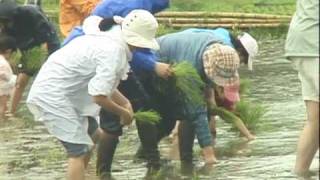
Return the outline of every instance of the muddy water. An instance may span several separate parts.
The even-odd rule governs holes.
[[[261,53],[255,65],[255,69],[253,73],[248,72],[244,67],[241,71],[242,77],[249,78],[252,82],[249,99],[262,104],[267,110],[256,132],[257,139],[248,143],[241,139],[236,132],[230,131],[230,125],[218,120],[218,131],[216,147],[219,163],[211,170],[202,169],[198,145],[196,145],[195,152],[197,159],[195,163],[197,167],[192,177],[187,177],[180,174],[178,161],[167,162],[157,175],[155,179],[236,179],[242,180],[259,179],[299,179],[292,172],[295,159],[296,142],[305,118],[305,108],[300,96],[300,86],[295,72],[291,67],[290,63],[283,59],[283,49],[284,41],[266,41],[260,43]],[[64,152],[59,143],[47,133],[42,125],[34,124],[27,112],[26,108],[22,107],[19,114],[23,117],[0,123],[0,180],[8,180],[12,179],[23,180],[39,180],[64,179],[66,164]],[[134,160],[133,155],[139,145],[135,128],[126,129],[119,146],[113,166],[113,175],[115,179],[120,180],[151,179],[145,177],[147,172],[145,164]],[[317,155],[314,160],[311,168],[312,174],[308,179],[319,179],[319,156]],[[161,142],[161,151],[164,158],[168,156],[169,143],[167,139]],[[87,174],[87,179],[97,179],[94,172],[94,157]]]

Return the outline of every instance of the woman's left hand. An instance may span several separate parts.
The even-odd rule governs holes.
[[[155,71],[158,76],[164,79],[168,79],[173,73],[170,65],[165,63],[161,63],[159,62],[157,63],[156,63],[155,67]]]

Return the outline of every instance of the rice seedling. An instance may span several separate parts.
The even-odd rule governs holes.
[[[250,80],[246,79],[240,79],[240,83],[239,92],[241,96],[247,93],[248,93],[249,89],[249,88],[251,84]]]
[[[187,104],[191,104],[195,106],[202,105],[204,104],[203,90],[205,85],[201,78],[198,74],[196,70],[190,63],[183,61],[183,62],[172,65],[174,75],[167,80],[164,80],[156,76],[152,82],[157,92],[163,97],[168,98],[173,102],[182,106]]]
[[[240,118],[238,117],[233,113],[222,107],[214,106],[212,107],[211,107],[210,111],[215,114],[219,116],[220,118],[229,123],[232,123],[238,119]]]
[[[247,127],[249,129],[253,131],[257,129],[257,126],[263,116],[266,112],[265,108],[259,104],[254,104],[250,102],[245,100],[242,100],[236,104],[236,114],[240,117],[243,122]]]
[[[22,63],[26,66],[26,70],[27,69],[34,71],[38,70],[46,59],[47,58],[47,54],[45,50],[40,47],[36,47],[31,49],[30,50],[22,51],[22,56],[21,63]]]
[[[173,65],[174,79],[174,86],[176,89],[177,93],[182,95],[188,102],[192,102],[194,104],[204,104],[203,93],[203,89],[205,85],[201,78],[194,67],[189,63],[185,61],[180,63]]]
[[[157,112],[153,110],[144,111],[140,111],[140,110],[135,113],[134,114],[134,119],[137,121],[146,123],[157,124],[160,122],[161,118],[160,114]]]

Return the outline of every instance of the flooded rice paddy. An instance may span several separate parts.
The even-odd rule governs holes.
[[[230,130],[231,125],[218,120],[216,151],[219,161],[212,170],[202,169],[201,157],[199,153],[199,146],[195,144],[196,164],[197,168],[191,177],[186,177],[180,173],[179,161],[170,161],[164,164],[162,168],[153,178],[158,179],[178,180],[183,179],[218,179],[225,180],[229,179],[246,180],[274,179],[287,180],[300,179],[292,173],[295,160],[295,152],[297,139],[305,118],[305,108],[300,93],[300,85],[296,73],[292,68],[290,63],[283,58],[284,40],[260,42],[260,54],[253,73],[248,72],[245,68],[241,69],[240,75],[251,80],[250,100],[261,104],[265,107],[267,111],[255,132],[257,139],[249,143],[239,137],[238,133]],[[0,127],[0,180],[52,180],[65,179],[66,159],[63,148],[53,137],[49,135],[41,124],[34,124],[24,105],[19,111],[20,118],[13,118],[6,122],[1,122]],[[134,160],[134,155],[139,145],[136,129],[132,127],[125,130],[115,156],[112,173],[115,180],[129,180],[152,179],[151,177],[146,177],[147,170],[143,162]],[[312,173],[307,179],[319,179],[319,155],[317,154],[311,166]],[[160,145],[162,157],[167,159],[170,142],[165,138]],[[86,176],[89,180],[99,179],[95,176],[95,157],[90,162],[89,171]]]

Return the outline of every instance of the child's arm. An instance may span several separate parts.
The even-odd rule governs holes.
[[[250,132],[244,124],[242,120],[237,116],[233,113],[222,107],[218,107],[216,104],[214,90],[213,88],[209,88],[207,89],[208,93],[207,102],[208,102],[210,110],[210,112],[214,112],[214,114],[215,114],[221,117],[221,118],[229,123],[233,123],[239,130],[248,140],[252,140],[256,138],[250,133]]]
[[[248,140],[252,140],[256,138],[250,133],[250,132],[244,124],[242,120],[234,114],[231,112],[230,112],[224,108],[215,106],[212,106],[210,110],[219,116],[226,121],[230,123],[234,123],[239,130],[241,134],[242,133]]]
[[[212,138],[211,133],[209,127],[207,116],[207,111],[202,112],[204,113],[198,114],[198,115],[195,120],[194,118],[193,124],[195,129],[195,133],[198,140],[199,144],[201,148],[205,163],[208,165],[215,163],[217,161],[213,150],[212,143]]]

